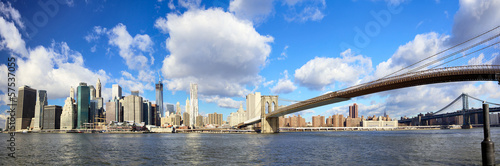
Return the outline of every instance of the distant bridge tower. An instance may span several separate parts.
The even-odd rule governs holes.
[[[470,124],[470,114],[467,113],[467,112],[469,109],[468,95],[464,93],[461,94],[462,99],[463,109],[462,108],[463,116],[463,123],[462,128],[465,129],[469,129],[473,127]]]
[[[267,114],[278,110],[278,96],[261,96],[261,125],[262,123],[261,133],[278,133],[279,131],[279,118],[277,117],[273,117],[267,118],[266,115]],[[267,113],[266,110],[266,105],[267,107]]]

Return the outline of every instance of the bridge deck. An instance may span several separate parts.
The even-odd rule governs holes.
[[[279,109],[273,112],[266,114],[266,117],[277,117],[311,108],[344,101],[348,100],[351,98],[365,95],[379,92],[415,86],[430,84],[449,82],[466,81],[499,81],[500,77],[500,65],[472,65],[468,66],[462,66],[434,69],[433,69],[409,73],[377,80],[363,84],[358,85],[334,92],[329,93],[303,101]]]

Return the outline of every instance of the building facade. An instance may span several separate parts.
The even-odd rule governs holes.
[[[44,106],[43,121],[44,130],[45,129],[60,129],[61,120],[62,108],[61,106],[54,105],[50,105],[48,106]]]
[[[36,89],[33,89],[28,86],[23,86],[18,88],[18,98],[16,112],[16,125],[15,130],[17,131],[21,130],[26,129],[30,126],[32,119],[35,115],[36,95],[37,94]]]
[[[197,91],[198,93],[198,88],[197,84],[195,84],[191,83],[190,86],[190,109],[191,111],[189,112],[190,116],[190,122],[196,122],[196,119],[198,115],[198,98]]]
[[[33,120],[32,121],[34,124],[34,130],[39,130],[43,128],[43,118],[44,106],[46,106],[48,104],[47,99],[47,92],[44,90],[38,90],[37,99],[35,106],[35,116]]]
[[[121,99],[122,95],[122,88],[117,84],[113,84],[112,87],[112,99],[110,100],[117,99],[117,100]]]
[[[132,121],[136,123],[141,123],[143,119],[143,98],[139,96],[133,95],[129,95],[124,98],[123,105],[123,121]]]
[[[87,85],[87,84],[82,82],[77,88],[77,112],[78,110],[77,119],[78,119],[77,124],[77,128],[80,129],[82,128],[85,123],[89,123],[89,119],[90,99],[90,89]]]
[[[157,114],[161,116],[161,117],[165,117],[164,107],[163,102],[163,85],[160,79],[156,85],[155,83],[156,97],[156,101],[157,107],[156,105],[157,113]]]

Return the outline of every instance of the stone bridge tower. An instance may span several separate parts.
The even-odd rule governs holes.
[[[276,118],[267,118],[266,115],[267,114],[278,110],[278,96],[261,96],[261,125],[262,123],[261,133],[275,133],[279,132],[279,118],[275,117]],[[267,113],[266,110],[266,106],[267,108]]]

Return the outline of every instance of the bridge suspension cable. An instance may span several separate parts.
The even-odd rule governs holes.
[[[449,104],[441,109],[433,113],[435,115],[445,110],[450,107],[456,103],[465,96],[468,96],[466,97],[471,98],[477,101],[483,102],[489,104],[500,106],[500,104],[486,101],[469,95],[467,94],[463,94],[461,95],[454,100]]]
[[[378,79],[383,79],[389,77],[406,69],[408,69],[431,58],[432,58],[457,47],[467,43],[476,39],[482,36],[498,29],[500,26],[496,26],[496,27],[467,40],[463,42],[448,48],[430,56],[420,60],[415,63],[411,64],[385,76]],[[419,70],[442,60],[448,58],[461,52],[463,52],[484,43],[500,36],[500,33],[494,36],[465,48],[462,49],[453,53],[447,55],[443,57],[438,60],[431,62],[433,63],[428,63],[417,67],[412,70],[409,71],[405,73],[408,73],[413,72]]]

